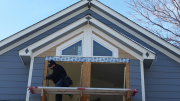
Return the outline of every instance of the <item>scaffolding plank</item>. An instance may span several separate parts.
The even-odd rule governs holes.
[[[81,90],[82,90],[82,94],[85,95],[127,95],[127,94],[129,90],[129,94],[132,96],[135,96],[136,92],[137,94],[138,89],[132,89],[116,88],[93,88],[77,87],[29,87],[29,91],[33,94],[40,94],[43,88],[45,90],[43,91],[47,94],[76,94],[80,95],[81,94]]]

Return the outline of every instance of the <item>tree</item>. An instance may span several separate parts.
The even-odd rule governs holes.
[[[128,0],[127,3],[132,10],[133,8],[133,12],[130,13],[133,17],[135,21],[148,30],[159,36],[169,42],[179,47],[180,47],[180,0]]]

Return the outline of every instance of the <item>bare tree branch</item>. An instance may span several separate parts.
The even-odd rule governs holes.
[[[143,27],[156,34],[167,41],[171,43],[180,47],[180,0],[130,0],[126,1],[130,8],[133,9],[134,12],[129,13],[135,18],[135,22],[137,22],[138,21]]]

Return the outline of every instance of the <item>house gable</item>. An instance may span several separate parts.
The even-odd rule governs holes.
[[[103,31],[103,32],[105,31],[101,29],[104,28],[106,32],[104,33],[108,33],[107,36],[110,32],[111,33],[110,37],[112,38],[116,37],[116,41],[120,42],[120,43],[130,49],[127,50],[132,50],[137,54],[135,57],[141,60],[148,59],[145,61],[151,61],[151,64],[148,66],[146,67],[150,67],[153,61],[150,60],[155,59],[155,53],[149,50],[147,50],[147,48],[141,46],[124,36],[110,28],[99,21],[92,17],[90,18],[92,19],[88,20],[88,21],[90,25],[96,25],[95,27],[98,25],[102,27],[99,29]],[[33,53],[31,52],[36,52],[31,50],[38,49],[39,49],[47,45],[53,41],[63,36],[60,35],[66,32],[67,33],[69,33],[68,29],[69,30],[76,28],[74,29],[78,28],[75,26],[81,26],[87,23],[87,17],[85,17],[68,26],[62,29],[47,37],[27,47],[19,51],[21,57],[22,56],[29,56],[33,57],[38,56],[36,55],[33,56]],[[134,54],[133,54],[129,52],[132,55],[136,55]],[[89,15],[88,17],[90,17]],[[97,29],[93,29],[95,30]],[[59,34],[60,32],[61,34]],[[86,46],[88,46],[87,44]],[[49,48],[51,48],[50,46]],[[127,51],[126,49],[125,51]]]

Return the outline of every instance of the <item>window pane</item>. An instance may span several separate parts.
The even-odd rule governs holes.
[[[95,41],[93,41],[93,56],[112,56],[112,51],[111,51],[98,43]]]
[[[82,52],[82,40],[74,44],[63,50],[62,51],[62,55],[76,55],[81,56]]]

